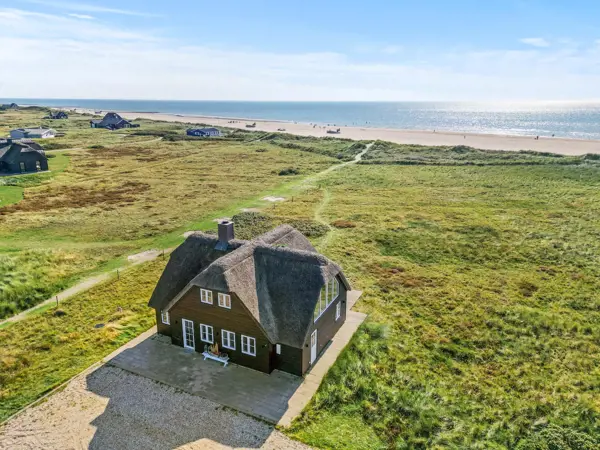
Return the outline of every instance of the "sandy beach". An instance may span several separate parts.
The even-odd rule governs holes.
[[[600,154],[600,140],[585,140],[561,138],[552,138],[521,136],[482,134],[470,134],[435,131],[425,131],[359,127],[331,126],[268,120],[213,117],[144,112],[130,112],[124,111],[118,113],[130,120],[140,118],[173,122],[195,123],[234,128],[247,129],[245,125],[255,123],[256,127],[250,129],[260,131],[275,132],[284,128],[286,133],[307,136],[323,137],[328,136],[358,140],[382,140],[396,143],[437,146],[446,146],[465,145],[479,149],[512,151],[529,150],[567,155],[580,155],[590,153]],[[340,128],[340,134],[328,134],[326,130],[334,130]],[[77,112],[94,113],[93,111],[76,107]]]

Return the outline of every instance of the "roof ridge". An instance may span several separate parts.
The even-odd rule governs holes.
[[[324,266],[333,263],[327,257],[318,252],[303,250],[285,246],[273,245],[259,245],[256,246],[255,250],[261,253],[267,253],[275,256],[284,257],[290,257],[298,260],[302,262],[314,262],[320,266]]]

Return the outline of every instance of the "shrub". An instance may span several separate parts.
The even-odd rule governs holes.
[[[300,174],[300,170],[296,168],[290,168],[292,167],[281,170],[279,173],[279,176],[296,175]]]
[[[272,229],[274,225],[272,217],[258,212],[249,212],[240,213],[233,216],[232,219],[235,223],[236,231],[236,237],[243,239],[251,239]]]
[[[522,439],[516,447],[516,450],[593,450],[599,448],[600,442],[585,433],[554,425],[551,425],[523,440]]]

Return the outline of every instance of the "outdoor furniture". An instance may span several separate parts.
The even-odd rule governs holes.
[[[225,368],[227,365],[229,360],[229,356],[225,353],[221,353],[217,354],[211,352],[208,345],[205,345],[204,352],[201,354],[204,356],[204,360],[209,359],[210,359],[223,363]]]

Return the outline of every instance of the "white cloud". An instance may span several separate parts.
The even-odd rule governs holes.
[[[94,19],[94,17],[90,15],[73,13],[71,13],[67,15],[69,16],[80,19],[86,20],[90,20]]]
[[[81,3],[74,3],[62,1],[46,0],[20,0],[27,3],[40,5],[48,7],[73,11],[92,13],[101,13],[122,15],[146,17],[156,17],[156,15],[143,12],[106,7]]]
[[[520,39],[520,42],[529,45],[536,47],[548,47],[551,45],[550,44],[547,40],[543,38],[538,37],[536,38],[526,38]]]
[[[395,45],[390,45],[383,47],[381,50],[382,53],[387,54],[396,54],[402,51],[403,49],[403,47]]]
[[[600,99],[600,50],[594,44],[584,49],[501,51],[457,52],[450,54],[425,54],[427,62],[400,61],[399,55],[392,64],[381,52],[368,55],[367,62],[337,52],[281,53],[195,45],[182,45],[173,40],[157,37],[155,32],[120,28],[97,21],[4,8],[0,8],[0,38],[4,57],[11,65],[0,65],[0,98],[38,97],[53,98],[96,98],[242,100],[539,100],[562,100]]]

